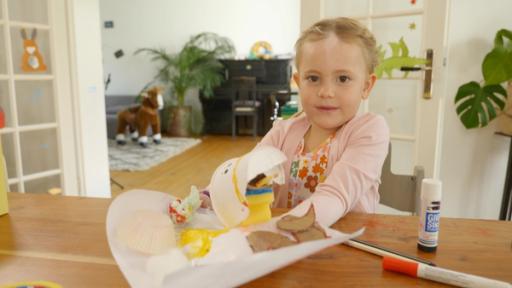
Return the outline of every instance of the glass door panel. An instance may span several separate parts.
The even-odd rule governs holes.
[[[420,85],[414,81],[406,80],[400,80],[386,81],[378,80],[372,92],[371,98],[369,102],[369,110],[385,117],[388,124],[392,132],[397,134],[414,136],[416,128],[416,96]]]
[[[414,168],[414,162],[415,144],[414,142],[398,140],[393,138],[391,141],[392,152],[391,159],[391,171],[396,174],[411,175]],[[399,155],[401,156],[394,156]]]
[[[47,123],[52,123],[56,121],[55,116],[55,107],[53,91],[53,81],[49,80],[29,81],[31,80],[20,80],[15,82],[17,113],[20,126]]]
[[[422,15],[417,16],[406,16],[376,19],[373,20],[372,31],[376,38],[378,44],[386,51],[385,58],[392,57],[392,50],[389,43],[398,43],[401,38],[408,49],[409,56],[414,57],[418,57],[425,58],[422,52]],[[397,77],[401,77],[405,74],[399,71],[392,73]],[[404,55],[402,50],[398,50],[400,56]],[[414,76],[413,72],[408,75]]]
[[[402,174],[413,174],[417,143],[417,120],[418,102],[421,96],[423,84],[421,72],[411,72],[407,73],[400,71],[400,67],[394,67],[381,75],[370,98],[368,107],[369,111],[381,114],[385,117],[390,128],[393,152],[391,161],[393,173]],[[425,58],[423,54],[422,27],[423,15],[398,15],[392,17],[378,18],[372,20],[372,29],[380,49],[385,54],[381,62],[385,67],[390,58],[414,59]],[[374,14],[393,11],[401,11],[408,7],[400,1],[385,1],[390,6],[381,5],[379,1],[374,1]],[[412,62],[407,66],[423,66]]]
[[[0,37],[0,75],[7,74],[7,59],[5,41],[4,37]],[[4,25],[0,25],[0,31],[4,31]]]
[[[8,0],[9,21],[13,21],[31,23],[44,24],[48,25],[48,4],[46,0]]]
[[[325,18],[340,17],[354,17],[366,15],[368,12],[369,7],[368,6],[369,4],[367,0],[353,1],[355,0],[324,0],[324,14]]]
[[[43,129],[45,130],[25,131],[20,133],[20,144],[22,160],[23,174],[26,175],[42,172],[50,170],[59,169],[59,159],[57,143],[56,129]],[[33,160],[37,158],[37,162]]]
[[[25,186],[25,190],[30,192],[31,193],[43,194],[48,193],[50,189],[56,188],[60,188],[61,186],[61,180],[59,175],[53,175],[55,176],[50,176],[38,179],[26,181]]]

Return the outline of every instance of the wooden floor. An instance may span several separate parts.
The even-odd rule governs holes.
[[[231,158],[237,157],[248,152],[256,145],[260,138],[246,137],[238,137],[234,140],[229,136],[212,136],[206,135],[201,138],[202,142],[190,149],[146,171],[129,172],[125,171],[110,171],[112,179],[124,186],[124,190],[111,183],[112,195],[114,197],[125,191],[132,189],[147,189],[170,193],[178,197],[183,197],[189,193],[191,185],[195,185],[200,188],[208,185],[211,175],[218,166],[225,161]]]

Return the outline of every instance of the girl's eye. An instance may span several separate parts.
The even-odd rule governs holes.
[[[344,75],[340,76],[339,75],[338,80],[339,82],[344,83],[348,82],[350,79],[348,76]]]
[[[319,79],[319,77],[314,75],[309,75],[311,76],[306,76],[306,80],[310,81],[308,82],[313,82],[313,83],[318,81]]]

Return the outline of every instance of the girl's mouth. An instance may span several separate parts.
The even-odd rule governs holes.
[[[316,106],[317,109],[321,111],[327,112],[336,110],[339,108],[332,106]]]

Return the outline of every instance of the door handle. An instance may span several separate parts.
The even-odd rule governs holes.
[[[408,72],[425,71],[424,74],[424,87],[423,98],[428,100],[432,98],[432,76],[433,62],[433,58],[434,54],[433,49],[427,49],[426,52],[426,58],[427,62],[424,67],[420,67],[416,66],[412,67],[408,66],[404,66],[400,67],[400,71]]]

